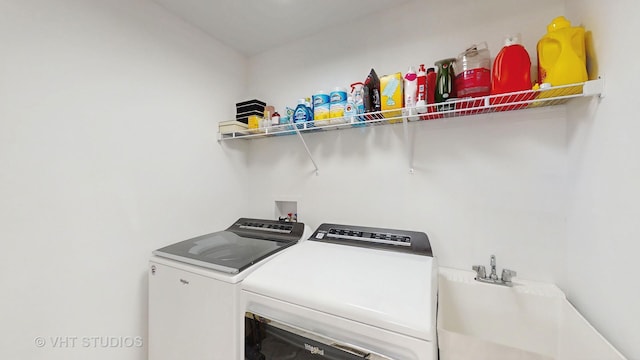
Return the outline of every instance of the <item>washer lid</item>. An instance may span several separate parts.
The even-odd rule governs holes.
[[[437,275],[433,257],[393,251],[340,245],[306,240],[260,267],[243,281],[242,286],[244,290],[367,324],[428,341],[433,341],[435,337],[435,306],[437,290]]]
[[[304,232],[304,223],[285,223],[269,220],[241,218],[230,226],[227,230],[204,235],[161,248],[153,251],[153,255],[208,268],[231,274],[236,274],[257,262],[297,242],[302,236]]]

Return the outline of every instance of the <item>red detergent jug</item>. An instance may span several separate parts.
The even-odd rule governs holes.
[[[529,101],[535,97],[535,93],[525,93],[507,94],[511,93],[531,90],[531,62],[529,54],[526,50],[520,43],[520,34],[506,37],[504,46],[498,54],[494,62],[493,66],[491,86],[491,95],[504,94],[509,95],[492,97],[491,104],[518,103],[514,105],[495,108],[499,111],[510,110],[522,108],[527,106]]]

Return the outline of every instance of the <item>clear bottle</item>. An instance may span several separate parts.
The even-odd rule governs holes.
[[[357,115],[354,122],[354,126],[363,126],[362,122],[366,121],[365,120],[364,115],[365,111],[364,98],[363,88],[364,84],[361,82],[357,82],[350,85],[351,87],[351,93],[354,102]]]
[[[352,95],[348,95],[346,104],[344,108],[344,122],[348,123],[353,124],[356,120],[357,111],[354,99]]]
[[[491,62],[489,50],[486,41],[479,44],[471,46],[458,56],[454,65],[455,73],[454,87],[457,98],[478,97],[486,96],[490,94],[491,86]]]

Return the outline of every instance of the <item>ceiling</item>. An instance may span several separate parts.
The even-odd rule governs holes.
[[[369,14],[408,2],[413,0],[152,0],[217,39],[247,56],[253,56],[271,48],[311,35],[328,27],[364,17]]]

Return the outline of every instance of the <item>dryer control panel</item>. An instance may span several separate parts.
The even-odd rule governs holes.
[[[284,242],[296,242],[302,238],[304,231],[304,224],[297,222],[283,222],[272,220],[241,218],[234,223],[227,230],[242,236]]]
[[[433,256],[429,240],[426,233],[413,231],[348,225],[332,224],[324,223],[318,227],[309,240],[364,247],[406,252],[429,256]]]

